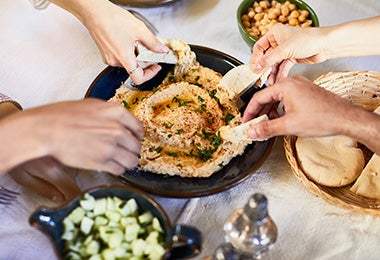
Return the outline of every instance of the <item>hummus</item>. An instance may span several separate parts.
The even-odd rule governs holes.
[[[115,96],[109,100],[123,105],[144,123],[145,133],[143,140],[139,167],[143,170],[159,174],[166,174],[171,176],[190,177],[208,177],[228,163],[234,157],[243,153],[245,148],[251,141],[246,142],[242,145],[235,145],[226,137],[221,137],[219,130],[223,127],[233,128],[241,124],[241,116],[238,108],[239,98],[232,98],[228,90],[217,85],[223,76],[209,68],[201,66],[197,61],[194,53],[186,43],[178,40],[170,40],[167,45],[178,54],[178,63],[158,87],[150,91],[131,90],[122,85],[117,90]]]

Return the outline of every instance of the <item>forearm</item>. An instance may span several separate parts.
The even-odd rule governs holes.
[[[375,153],[380,155],[380,137],[379,139],[380,131],[380,115],[364,110],[360,108],[355,108],[347,112],[345,118],[346,124],[341,124],[342,128],[342,134],[346,135],[358,141],[366,146]]]
[[[376,17],[348,22],[333,26],[321,28],[325,37],[323,40],[325,58],[329,59],[348,57],[352,57],[367,56],[380,55],[380,35],[378,31],[380,27],[380,16],[376,16]]]
[[[107,0],[50,0],[48,1],[66,10],[75,16],[85,25],[86,25],[86,20],[91,18],[89,18],[94,10],[102,10],[104,5],[113,4]]]
[[[20,115],[26,112],[19,112],[15,107],[8,110],[14,115],[8,115],[0,119],[0,136],[2,148],[0,151],[0,175],[8,171],[18,165],[25,162],[45,155],[44,147],[42,145],[41,138],[36,137],[34,129],[39,127],[33,127],[34,123],[29,119]]]

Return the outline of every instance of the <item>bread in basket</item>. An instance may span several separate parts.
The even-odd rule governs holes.
[[[340,96],[349,100],[354,104],[359,105],[370,111],[374,111],[380,104],[380,72],[359,70],[361,71],[332,72],[322,75],[314,81],[314,83]],[[298,160],[297,153],[295,146],[297,136],[284,136],[284,145],[286,157],[296,178],[310,191],[334,205],[347,209],[357,213],[366,214],[380,217],[380,200],[371,199],[360,196],[350,191],[351,185],[335,188],[319,185],[308,178],[303,171]],[[368,160],[372,154],[369,150],[364,147],[364,152]]]

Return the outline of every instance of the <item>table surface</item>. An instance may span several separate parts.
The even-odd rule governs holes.
[[[223,242],[223,223],[232,211],[243,206],[251,194],[258,192],[265,194],[269,201],[269,212],[277,225],[279,233],[278,239],[269,255],[269,259],[377,259],[380,251],[380,218],[356,214],[328,203],[306,190],[293,175],[284,155],[282,138],[277,138],[271,153],[263,165],[242,183],[226,191],[213,195],[189,199],[176,199],[153,196],[163,207],[173,223],[194,225],[203,231],[203,247],[201,255],[197,259],[212,254],[217,245]],[[52,5],[45,10],[40,11],[33,9],[27,0],[0,1],[1,16],[0,21],[2,37],[0,44],[1,67],[0,72],[0,92],[7,94],[21,103],[24,109],[63,100],[81,99],[91,83],[106,66],[103,62],[96,46],[85,27],[70,14]],[[241,38],[237,28],[235,11],[240,2],[236,0],[182,0],[170,5],[151,8],[133,8],[150,19],[159,30],[159,35],[168,38],[178,38],[192,44],[206,46],[226,53],[244,62],[250,59],[250,50]],[[8,206],[0,205],[0,259],[57,259],[49,239],[42,233],[29,225],[28,220],[30,214],[40,206],[55,207],[55,204],[18,186],[9,176],[4,175],[0,177],[0,185],[19,191],[21,195],[16,202]],[[380,2],[376,0],[355,1],[351,0],[307,0],[308,4],[318,13],[321,26],[337,24],[345,21],[378,15],[380,11]],[[302,74],[311,79],[330,71],[339,71],[363,69],[380,71],[380,57],[365,57],[339,59],[316,65],[296,65],[291,74]],[[79,177],[79,183],[83,189],[102,184],[120,182],[104,174],[83,172]]]

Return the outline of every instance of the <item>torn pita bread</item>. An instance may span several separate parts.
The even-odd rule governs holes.
[[[228,71],[222,78],[218,85],[225,88],[229,89],[230,92],[240,96],[248,89],[253,85],[258,88],[262,87],[266,81],[271,71],[271,67],[263,73],[259,74],[254,73],[251,68],[252,64],[244,64],[236,67]]]
[[[167,53],[157,53],[150,50],[141,44],[137,44],[137,50],[138,54],[137,57],[137,61],[152,63],[162,63],[173,64],[177,64],[178,60],[177,56],[174,51],[170,49]]]
[[[338,187],[347,185],[355,181],[360,174],[364,166],[365,162],[363,153],[361,149],[357,147],[357,142],[351,138],[344,136],[333,136],[329,137],[307,138],[298,137],[296,143],[297,154],[302,168],[307,176],[315,182],[319,184],[331,187]]]
[[[255,140],[251,139],[248,135],[248,131],[251,126],[259,123],[265,121],[269,120],[268,116],[266,115],[262,115],[247,122],[234,127],[229,126],[224,126],[220,128],[220,135],[223,141],[228,141],[234,143],[235,143],[240,146],[246,146],[246,145],[251,143],[254,141],[264,141],[262,140]]]
[[[373,155],[360,175],[350,190],[351,191],[359,195],[369,198],[376,199],[380,199],[380,156],[376,154]],[[373,112],[380,115],[380,106]]]

